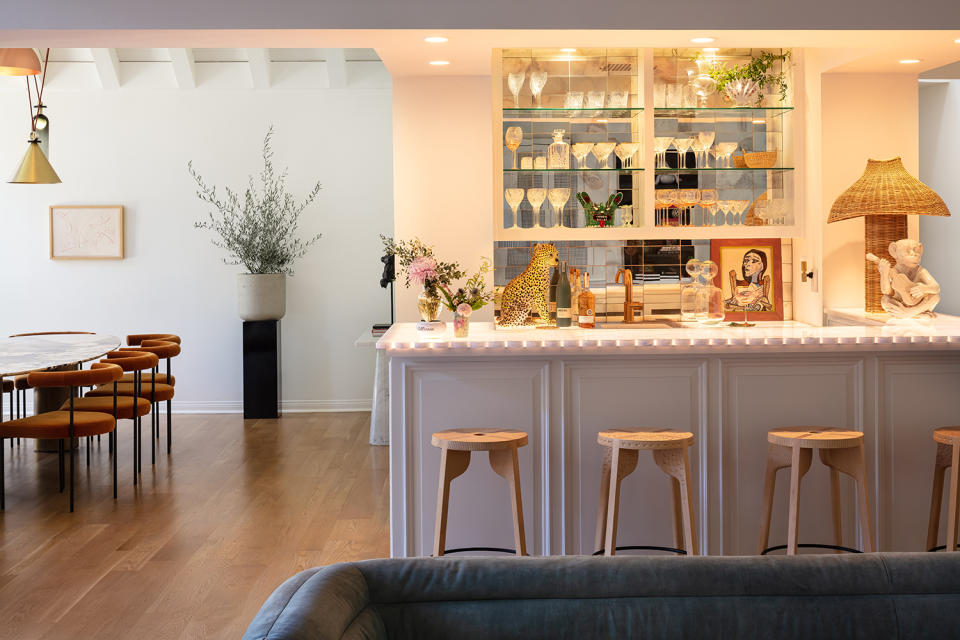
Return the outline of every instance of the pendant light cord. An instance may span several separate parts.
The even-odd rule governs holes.
[[[35,88],[38,97],[36,111],[36,115],[34,112],[34,106],[32,100],[32,95],[30,87],[30,76],[25,76],[28,95],[28,106],[30,115],[31,129],[34,134],[36,131],[36,116],[40,113],[39,109],[42,104],[42,95],[45,84],[45,77],[48,64],[50,50],[48,47],[45,53],[41,78],[39,85],[37,84],[36,75],[33,76]]]

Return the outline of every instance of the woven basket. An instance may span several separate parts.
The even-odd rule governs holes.
[[[891,243],[908,237],[906,215],[874,215],[865,217],[865,253],[872,253],[880,258],[886,258],[893,266],[897,261],[889,254],[888,248]],[[880,302],[882,294],[880,288],[880,278],[877,264],[865,259],[864,263],[865,285],[865,311],[870,312],[884,312]]]
[[[750,206],[745,217],[743,225],[746,226],[765,226],[767,222],[758,216],[755,211],[755,206],[758,201],[768,199],[767,192],[764,192],[753,201]]]
[[[763,169],[775,167],[777,160],[778,153],[775,149],[774,151],[754,152],[744,154],[743,159],[748,168],[757,169]]]
[[[743,155],[732,156],[733,166],[735,168],[746,168],[746,164]]]

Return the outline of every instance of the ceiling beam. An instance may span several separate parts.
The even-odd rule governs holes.
[[[91,48],[91,52],[101,84],[104,89],[114,90],[120,88],[119,60],[115,49],[111,48]]]
[[[193,49],[184,48],[168,48],[174,74],[178,87],[182,89],[192,89],[196,88],[196,80]]]
[[[323,50],[328,81],[328,87],[332,89],[341,89],[346,87],[347,83],[347,74],[344,48],[329,48]]]
[[[252,48],[246,50],[254,89],[268,89],[270,86],[270,62],[267,49],[261,48]]]

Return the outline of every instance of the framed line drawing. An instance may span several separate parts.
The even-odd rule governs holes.
[[[50,215],[50,259],[124,259],[123,219],[124,215],[123,205],[58,205],[49,207]]]

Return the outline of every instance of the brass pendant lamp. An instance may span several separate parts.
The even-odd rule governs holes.
[[[40,139],[37,132],[38,126],[38,120],[42,123],[46,123],[46,116],[41,121],[42,111],[42,94],[45,81],[45,73],[49,56],[49,49],[47,49],[43,66],[43,78],[39,84],[34,77],[34,82],[37,92],[37,106],[35,114],[30,84],[30,79],[26,78],[31,121],[31,132],[28,142],[28,148],[9,183],[20,184],[60,184],[61,180],[49,162],[40,145]]]
[[[888,252],[889,243],[907,238],[907,215],[951,216],[946,205],[939,195],[907,171],[903,165],[900,156],[889,160],[877,160],[869,159],[863,175],[834,201],[827,222],[832,223],[856,217],[865,217],[865,252],[895,262]],[[882,313],[879,273],[875,264],[864,257],[865,272],[865,311],[872,313]]]
[[[34,50],[30,48],[0,48],[0,75],[13,76],[22,76],[37,75],[41,73],[41,66],[39,58]]]

